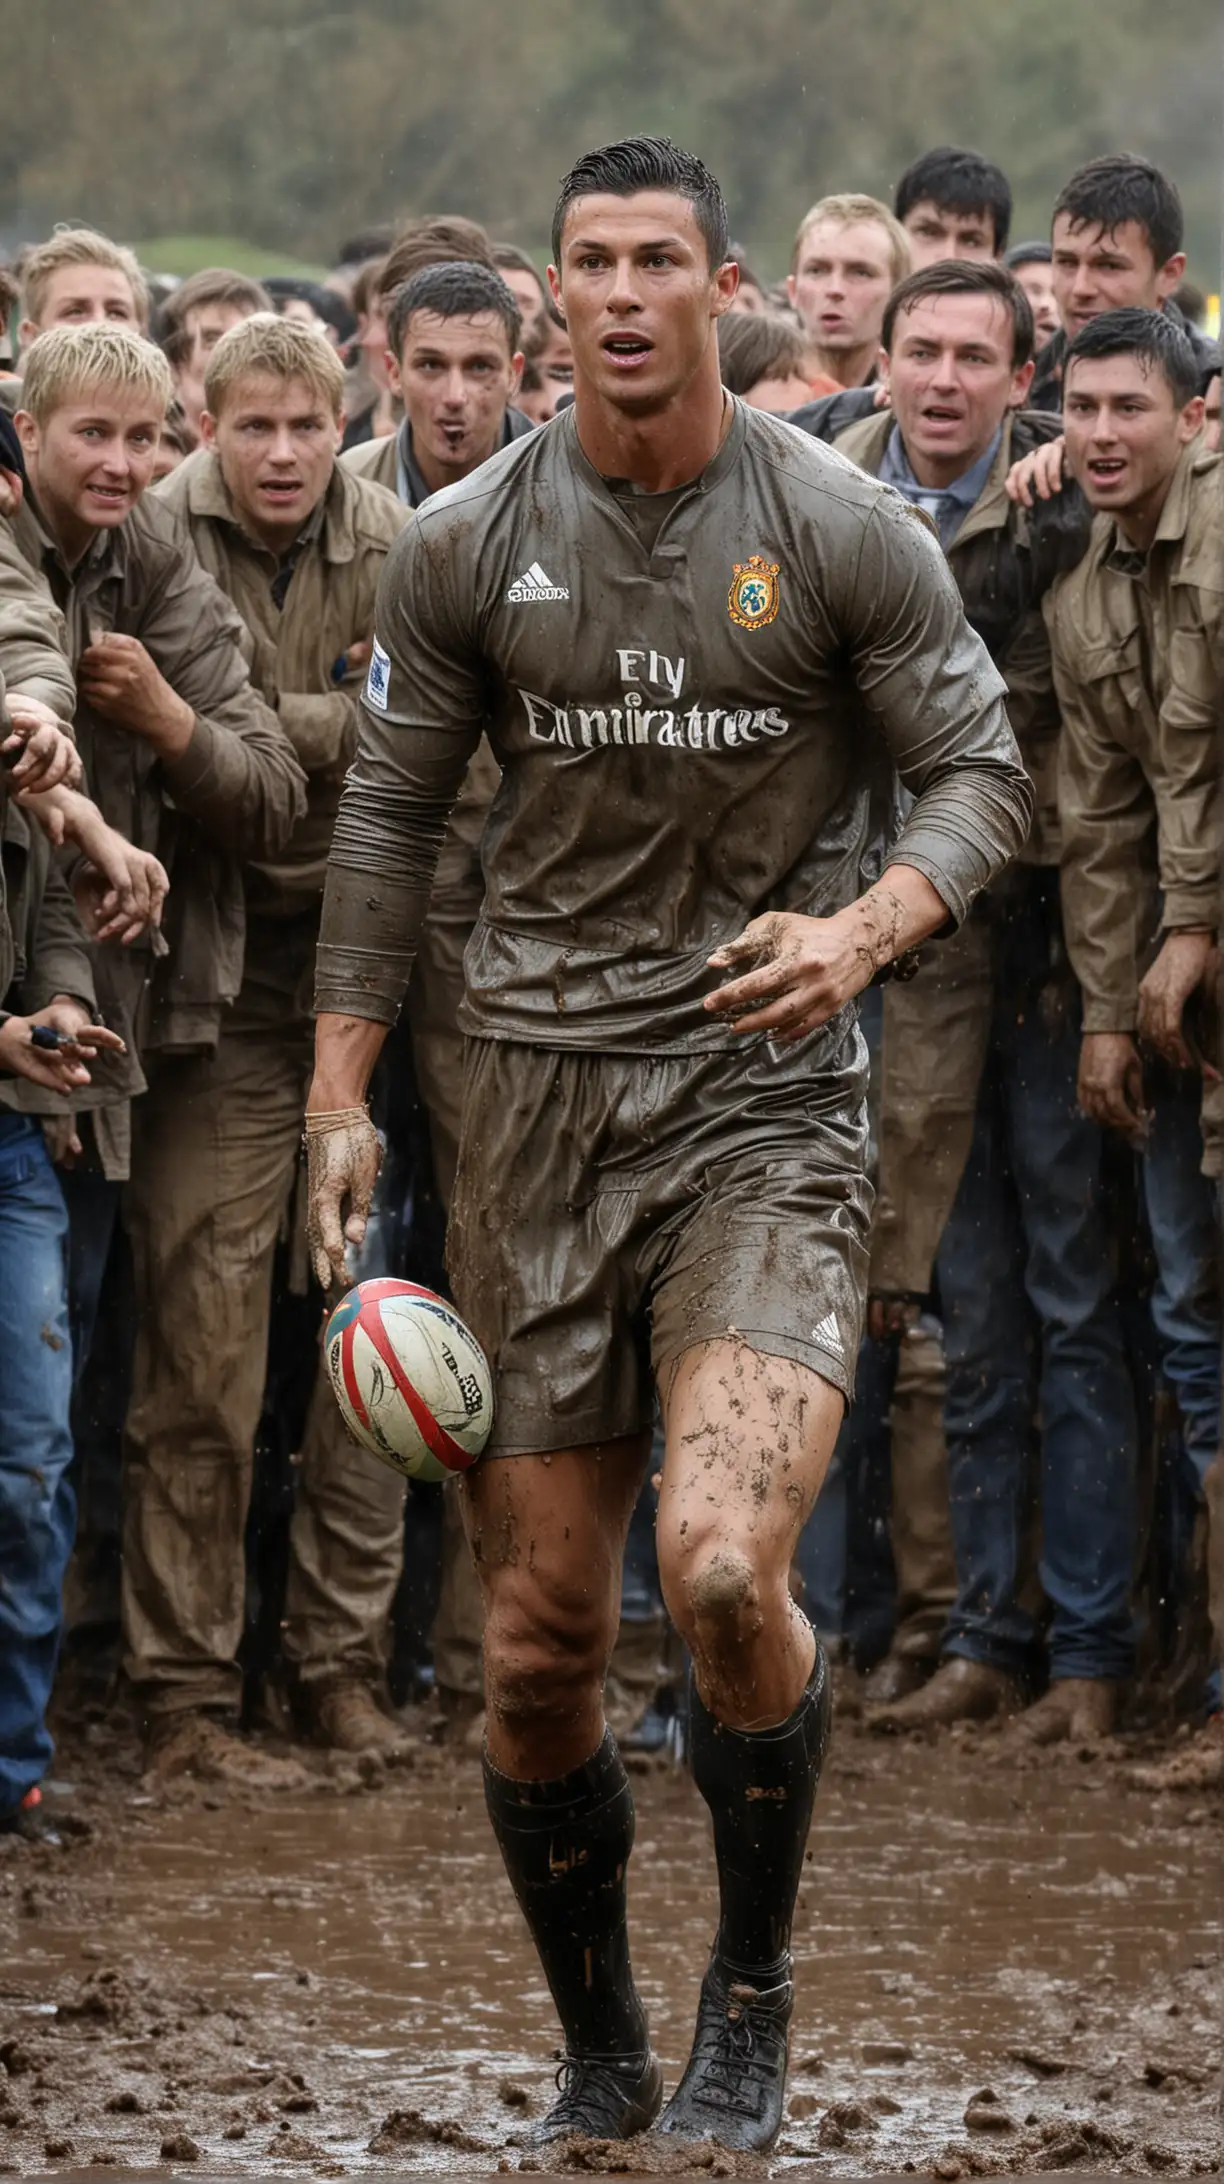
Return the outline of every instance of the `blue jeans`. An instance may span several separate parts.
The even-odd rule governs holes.
[[[1157,1268],[1151,1308],[1161,1345],[1163,1369],[1177,1399],[1182,1421],[1184,1443],[1198,1492],[1220,1444],[1221,1365],[1220,1240],[1217,1227],[1215,1185],[1200,1172],[1203,1148],[1199,1116],[1201,1081],[1195,1073],[1158,1073],[1152,1088],[1152,1123],[1142,1165],[1144,1190]]]
[[[0,1118],[0,1814],[14,1809],[47,1769],[53,1750],[45,1719],[59,1650],[63,1578],[73,1540],[75,1509],[67,1474],[73,1450],[68,1420],[73,1381],[66,1278],[67,1219],[62,1193],[36,1121],[4,1113]]]
[[[1052,1677],[1124,1678],[1133,1666],[1135,1634],[1131,1594],[1136,1535],[1137,1430],[1134,1395],[1115,1296],[1115,1264],[1101,1183],[1102,1133],[1079,1113],[1075,1097],[1080,1031],[1076,1008],[1046,1009],[1033,986],[1008,972],[1006,933],[1001,936],[991,1048],[977,1108],[971,1153],[937,1259],[947,1362],[946,1430],[958,1591],[944,1649],[1018,1675],[1036,1665],[1039,1631],[1035,1605],[1022,1598],[1024,1547],[1039,1477],[1042,1536],[1041,1581],[1053,1614],[1047,1641]]]

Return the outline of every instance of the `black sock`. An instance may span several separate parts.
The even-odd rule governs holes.
[[[715,1950],[725,1965],[764,1986],[787,1971],[791,1925],[804,1859],[815,1792],[829,1736],[831,1701],[827,1660],[818,1643],[814,1672],[793,1715],[773,1729],[745,1732],[727,1728],[710,1714],[693,1685],[691,1708],[691,1756],[693,1777],[711,1812],[720,1891],[720,1921]]]
[[[512,1886],[532,1934],[571,2054],[588,2058],[644,2054],[649,2044],[645,2014],[632,1979],[627,1932],[625,1872],[634,1837],[634,1810],[629,1781],[610,1730],[591,1760],[567,1776],[547,1782],[519,1782],[502,1774],[484,1759],[486,1804]]]

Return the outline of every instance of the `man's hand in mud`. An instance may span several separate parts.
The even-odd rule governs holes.
[[[59,787],[75,788],[82,777],[82,763],[74,741],[47,705],[17,690],[8,694],[7,705],[11,728],[2,745],[10,793],[17,796],[47,793]]]
[[[1137,1024],[1138,1036],[1177,1068],[1193,1068],[1196,1062],[1183,1033],[1183,1013],[1187,1002],[1204,981],[1215,957],[1215,938],[1211,930],[1182,930],[1170,932],[1139,988]],[[1216,1078],[1214,1068],[1204,1072]]]
[[[715,951],[707,960],[715,971],[756,965],[705,998],[705,1010],[731,1017],[736,1034],[768,1032],[781,1044],[794,1043],[825,1023],[868,984],[894,951],[874,949],[860,914],[861,903],[826,919],[788,912],[767,913],[751,921],[741,936]]]
[[[1086,1033],[1082,1038],[1077,1085],[1077,1100],[1085,1115],[1107,1128],[1115,1130],[1136,1148],[1143,1146],[1150,1123],[1150,1113],[1144,1104],[1142,1063],[1133,1038],[1128,1033]]]
[[[1013,503],[1030,510],[1038,499],[1048,501],[1061,490],[1064,479],[1065,438],[1060,435],[1035,449],[1012,465],[1006,480],[1006,492]]]
[[[306,1134],[308,1158],[308,1246],[316,1278],[325,1291],[334,1285],[343,1289],[352,1280],[345,1263],[347,1246],[360,1246],[365,1235],[371,1201],[381,1159],[380,1141],[364,1105],[331,1112],[306,1113]]]

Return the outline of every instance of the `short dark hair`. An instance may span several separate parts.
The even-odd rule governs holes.
[[[581,157],[563,179],[553,218],[551,239],[553,262],[560,264],[562,230],[571,204],[594,193],[626,197],[652,190],[680,195],[692,203],[696,221],[705,241],[712,271],[726,262],[728,254],[728,215],[721,188],[704,163],[666,138],[638,135],[598,149]]]
[[[1066,347],[1063,371],[1064,394],[1072,364],[1078,359],[1133,355],[1149,370],[1157,370],[1164,376],[1179,410],[1201,392],[1203,372],[1185,328],[1169,313],[1137,307],[1124,307],[1103,312],[1084,325]]]
[[[460,215],[440,215],[419,219],[403,228],[373,278],[373,292],[384,304],[423,266],[451,262],[477,263],[492,267],[494,262],[488,232],[478,223]]]
[[[159,343],[172,366],[183,365],[190,357],[194,338],[187,326],[187,317],[193,310],[210,305],[224,305],[239,309],[248,315],[272,310],[272,299],[263,284],[244,274],[228,268],[205,268],[188,277],[173,290],[161,307],[158,331]]]
[[[1013,245],[1006,253],[1004,262],[1009,271],[1030,264],[1050,264],[1052,260],[1052,250],[1048,241],[1032,240]]]
[[[775,313],[727,313],[717,321],[720,370],[723,385],[733,394],[744,396],[762,379],[797,376],[804,377],[805,344],[803,334],[795,322]]]
[[[1126,222],[1135,222],[1144,230],[1158,268],[1182,249],[1184,226],[1181,199],[1174,183],[1151,162],[1128,152],[1097,157],[1077,170],[1063,188],[1053,206],[1052,221],[1065,214],[1074,228],[1093,224],[1111,233]]]
[[[492,312],[504,323],[511,356],[517,351],[521,325],[519,309],[513,293],[495,270],[472,261],[447,261],[421,268],[395,292],[386,315],[388,345],[396,357],[401,355],[412,316],[422,310],[446,319]]]
[[[885,308],[881,336],[882,347],[890,353],[898,316],[926,297],[953,294],[980,294],[1002,304],[1013,320],[1012,364],[1017,370],[1027,363],[1034,350],[1034,322],[1030,300],[1012,272],[994,262],[967,260],[940,260],[917,270],[901,281],[892,291]]]
[[[945,145],[924,153],[905,170],[895,189],[894,214],[902,223],[915,205],[928,200],[939,209],[967,214],[983,210],[991,215],[996,253],[1001,254],[1007,246],[1012,214],[1012,193],[1006,177],[996,164],[975,151]]]

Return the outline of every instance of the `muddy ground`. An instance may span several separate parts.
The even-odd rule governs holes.
[[[281,1798],[149,1789],[124,1724],[102,1721],[62,1745],[47,1801],[66,1829],[61,1850],[0,1840],[0,2170],[23,2175],[87,2167],[200,2174],[324,2176],[580,2168],[630,2173],[957,2176],[1077,2168],[1098,2173],[1199,2174],[1218,2169],[1224,1838],[1217,1801],[1153,1797],[1126,1785],[1128,1753],[1027,1755],[1009,1731],[968,1731],[929,1745],[881,1743],[842,1717],[818,1805],[796,1936],[800,1979],[788,2124],[776,2155],[759,2163],[649,2141],[534,2158],[514,2142],[548,2097],[557,2035],[547,1995],[494,1855],[475,1757],[423,1746],[409,1771],[318,1767],[317,1788]],[[670,2081],[683,2063],[715,1898],[704,1811],[686,1775],[652,1761],[638,1779],[639,1825],[631,1887],[638,1970]]]

